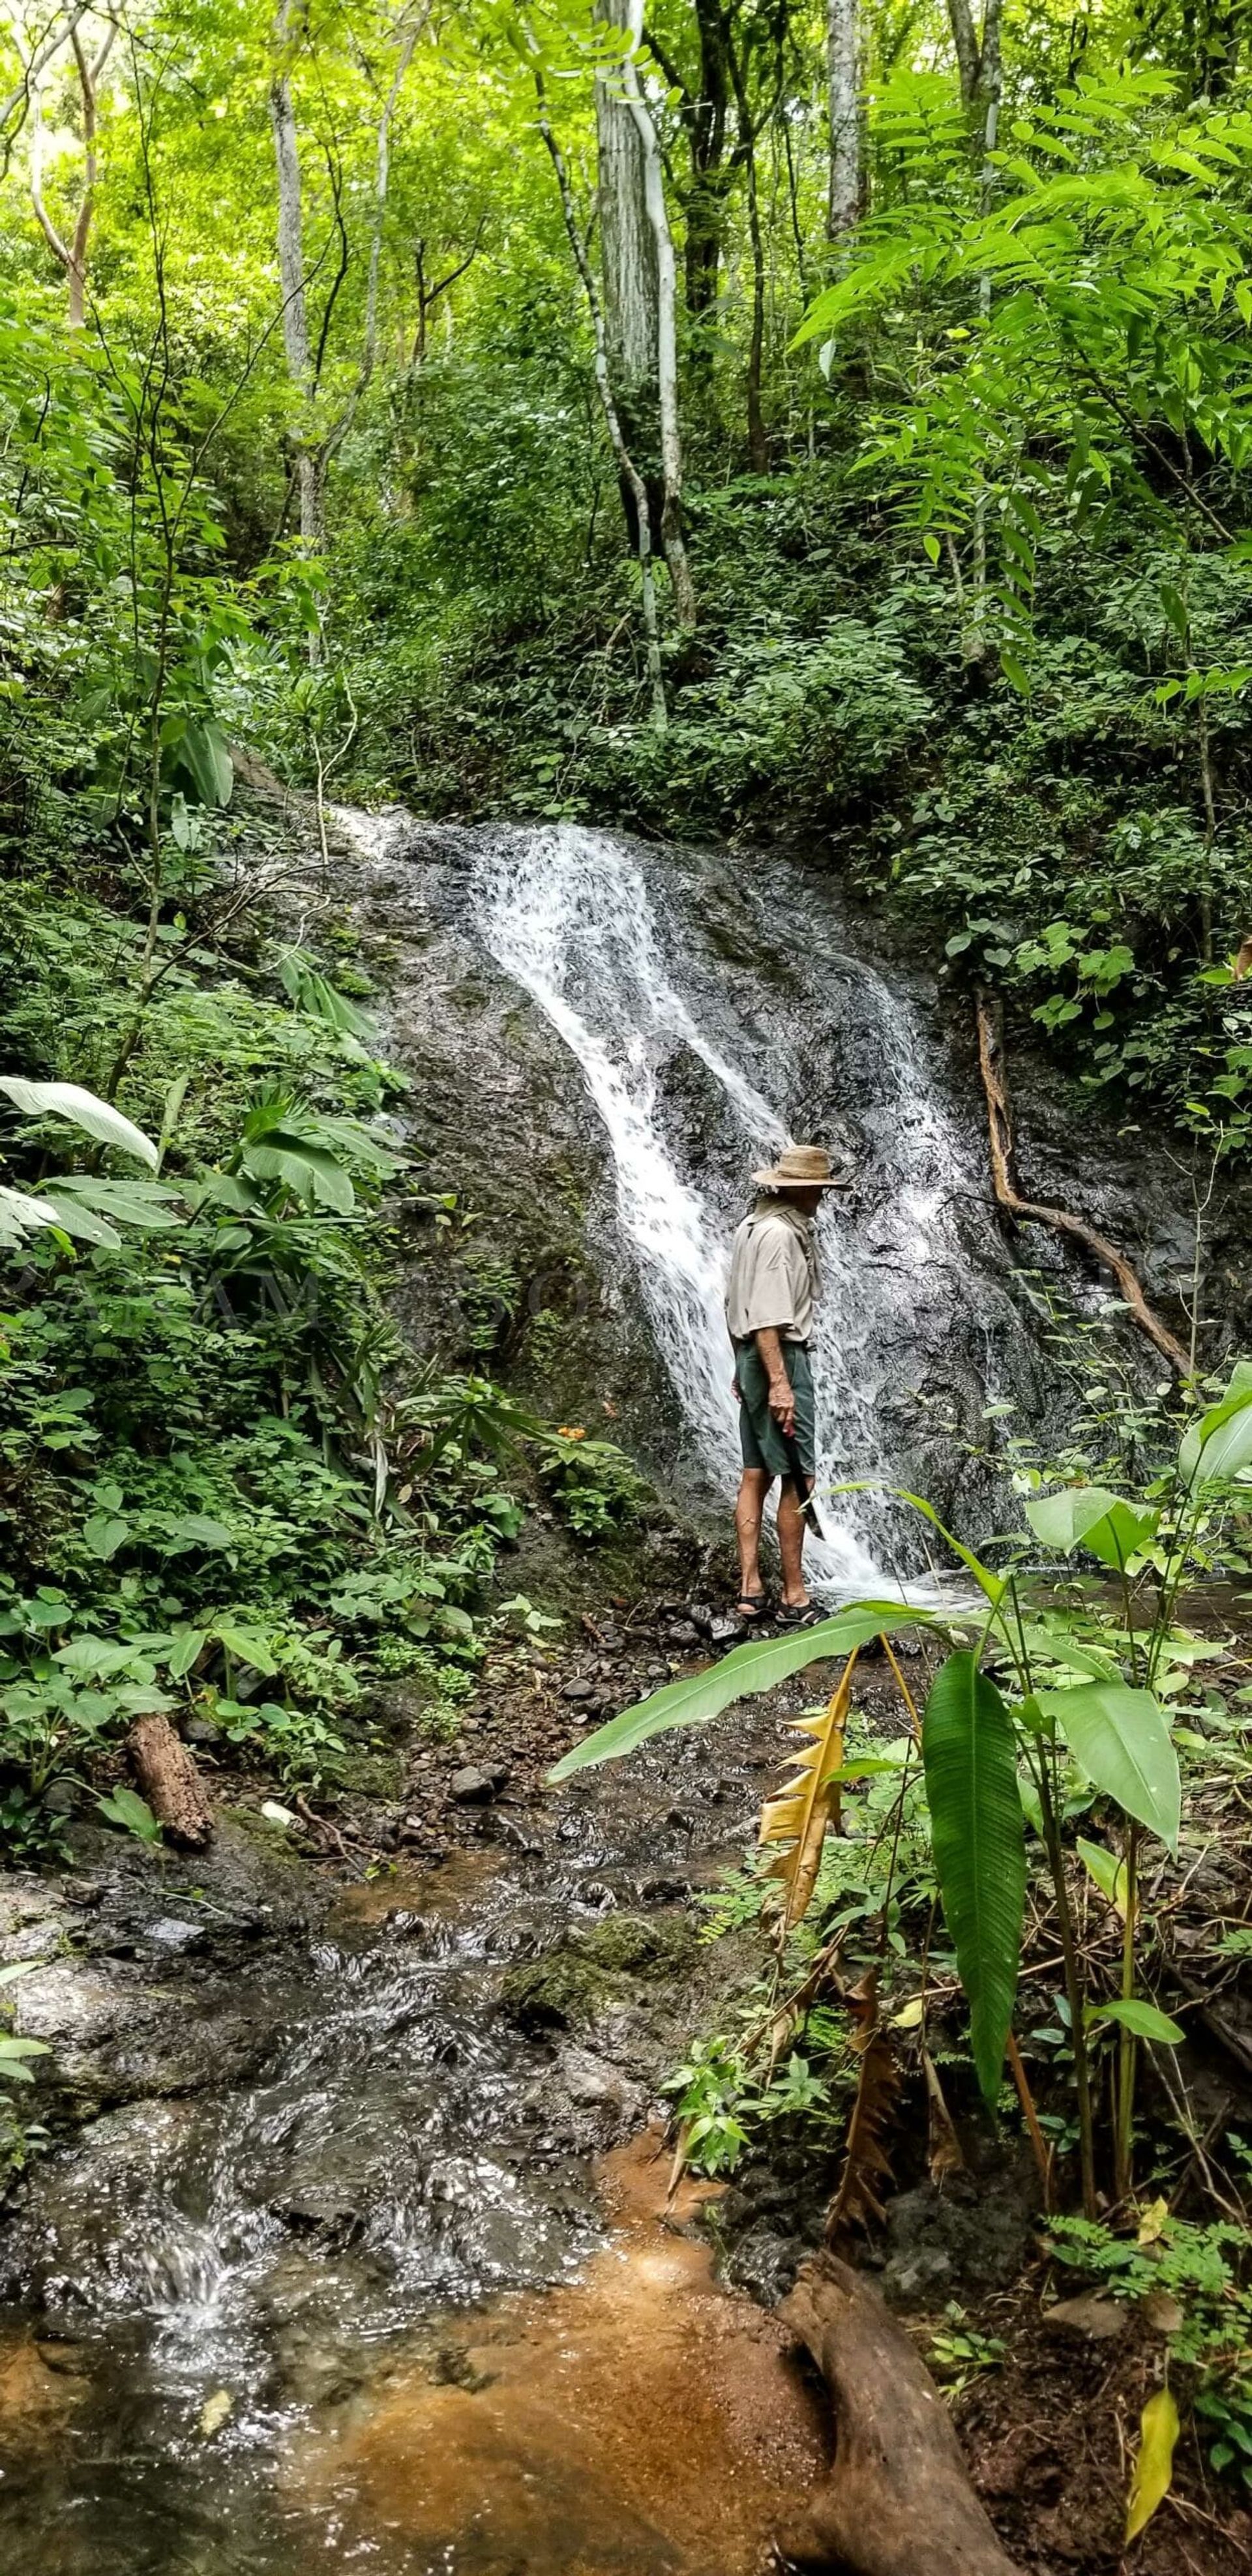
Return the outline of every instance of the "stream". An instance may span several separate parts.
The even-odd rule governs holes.
[[[435,1870],[387,1873],[273,1942],[271,1891],[236,1882],[163,1858],[95,1918],[88,1982],[119,2062],[155,1996],[189,2015],[184,2059],[156,2085],[132,2068],[71,2143],[34,2162],[0,2251],[0,2560],[9,2576],[293,2576],[316,2564],[430,2576],[755,2576],[787,2503],[821,2465],[814,2407],[765,2312],[716,2286],[690,2211],[664,2221],[664,2164],[647,2132],[662,2081],[697,2019],[701,1976],[688,1899],[740,1856],[780,1749],[779,1710],[755,1707],[585,1778]],[[415,1071],[415,1110],[438,1180],[476,1197],[508,1165],[482,1239],[510,1254],[558,1193],[601,1284],[586,1323],[588,1405],[616,1378],[619,1437],[653,1447],[677,1491],[707,1507],[733,1491],[738,1450],[721,1305],[726,1248],[757,1164],[793,1132],[852,1152],[857,1185],[820,1220],[827,1289],[818,1351],[823,1481],[913,1482],[977,1528],[1001,1493],[995,1466],[971,1462],[987,1407],[1008,1399],[1039,1425],[1060,1402],[1038,1291],[1018,1279],[988,1209],[976,1111],[923,989],[862,952],[835,895],[795,865],[659,852],[569,825],[467,831],[347,816],[343,891],[395,961],[389,1043]],[[569,1937],[642,1922],[670,1941],[609,1980],[589,2032],[529,2025],[510,1999],[509,1975]],[[887,1496],[837,1498],[812,1575],[827,1593],[929,1578],[916,1527]],[[37,1921],[25,1954],[49,1959],[22,1995],[75,2029],[78,1935],[40,1951]]]
[[[390,1873],[340,1896],[295,1973],[259,1961],[221,2000],[268,2031],[255,2079],[110,2109],[35,2171],[3,2248],[10,2303],[0,2314],[0,2560],[11,2576],[289,2576],[315,2563],[419,2576],[753,2576],[786,2502],[819,2471],[817,2414],[765,2312],[713,2285],[708,2246],[662,2217],[668,2161],[646,2124],[657,2078],[681,2046],[693,1987],[690,1961],[677,1994],[665,1994],[666,1942],[689,1941],[681,1900],[740,1854],[779,1741],[777,1714],[696,1734],[570,1790],[515,1836],[453,1855],[441,1871]],[[589,2034],[526,2028],[508,2004],[508,1974],[581,1928],[593,1944],[609,1927],[641,1973],[615,1977]],[[192,1940],[206,1893],[178,1866],[150,1877],[112,1946],[123,1954],[181,1921]],[[214,2021],[205,2005],[197,2044],[213,2061]]]

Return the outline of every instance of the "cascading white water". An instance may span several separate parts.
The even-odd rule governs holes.
[[[723,1214],[679,1168],[664,1125],[656,1075],[677,1044],[690,1048],[712,1076],[745,1136],[744,1168],[771,1158],[788,1137],[779,1112],[703,1032],[669,971],[640,859],[610,835],[562,824],[521,835],[486,855],[475,886],[475,921],[484,945],[502,969],[528,992],[577,1059],[612,1148],[621,1229],[633,1248],[654,1336],[706,1470],[722,1489],[731,1490],[738,1473],[738,1424],[723,1309],[729,1231]],[[827,1420],[819,1424],[819,1483],[848,1475],[848,1434],[855,1431],[860,1473],[880,1469],[870,1425],[870,1392],[856,1380],[857,1312],[864,1295],[837,1219],[828,1214],[819,1230],[828,1285],[817,1328],[816,1355]],[[826,1503],[827,1543],[810,1548],[810,1576],[825,1590],[882,1586],[884,1580],[853,1518]],[[927,1257],[938,1195],[916,1187],[905,1215],[914,1257]],[[843,1437],[835,1447],[827,1424],[835,1417]]]

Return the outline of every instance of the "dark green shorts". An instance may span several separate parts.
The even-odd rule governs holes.
[[[740,1396],[741,1451],[744,1467],[781,1477],[789,1474],[789,1463],[780,1430],[769,1410],[767,1372],[754,1340],[736,1344],[735,1374]],[[782,1348],[795,1399],[796,1443],[804,1472],[811,1477],[816,1473],[814,1387],[809,1352],[804,1344],[783,1342]]]

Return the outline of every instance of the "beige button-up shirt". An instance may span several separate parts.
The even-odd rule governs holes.
[[[806,1343],[811,1335],[814,1306],[822,1285],[812,1221],[781,1199],[765,1194],[735,1233],[726,1299],[726,1318],[731,1340],[738,1342],[765,1328],[776,1328],[784,1339]]]

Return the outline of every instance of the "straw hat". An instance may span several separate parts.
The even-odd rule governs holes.
[[[774,1166],[754,1171],[751,1178],[760,1187],[773,1190],[792,1188],[843,1188],[849,1185],[849,1175],[846,1171],[835,1173],[827,1148],[813,1144],[787,1144]]]

